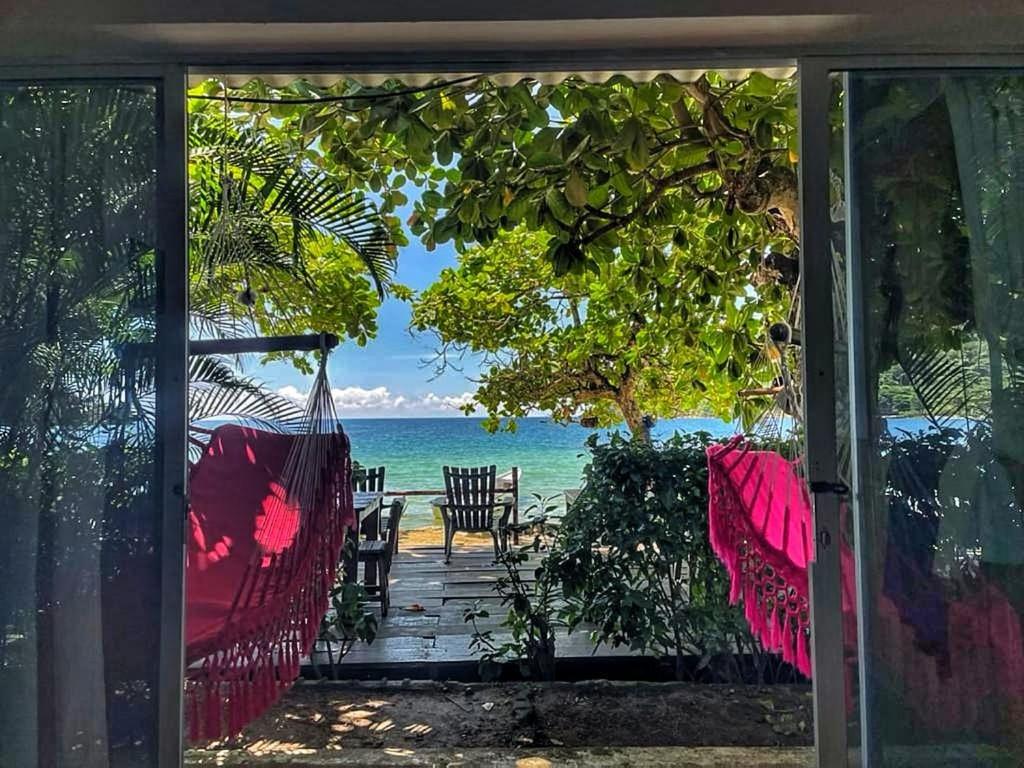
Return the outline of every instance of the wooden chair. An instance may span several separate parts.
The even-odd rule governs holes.
[[[363,492],[384,492],[386,467],[382,466],[371,468],[364,468],[364,474],[361,479],[353,483],[353,490]]]
[[[496,489],[496,467],[492,465],[487,467],[467,468],[443,466],[446,494],[445,501],[440,507],[444,525],[445,562],[450,563],[454,533],[459,530],[470,532],[489,532],[492,537],[496,559],[508,547],[508,523],[515,504],[511,499],[498,501]]]
[[[358,480],[353,481],[353,490],[357,492],[384,492],[386,468],[383,466],[370,468],[363,468],[363,476]],[[371,521],[368,521],[361,526],[361,533],[365,536],[370,536],[371,532],[369,526]],[[387,538],[384,520],[379,520],[378,529],[382,537]],[[376,533],[371,537],[376,539]]]
[[[388,536],[383,539],[360,541],[358,553],[358,561],[365,564],[364,580],[370,599],[380,602],[382,617],[387,617],[390,603],[389,588],[389,576],[394,554],[397,550],[397,542],[400,520],[406,507],[406,498],[397,498],[391,504],[388,516]]]

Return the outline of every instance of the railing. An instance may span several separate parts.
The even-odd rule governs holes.
[[[513,506],[512,517],[513,526],[518,526],[519,520],[519,478],[520,472],[518,467],[513,467],[497,476],[497,491],[501,494],[506,496],[510,494],[513,496],[512,502]],[[388,497],[402,497],[419,496],[442,497],[446,496],[446,489],[411,489],[397,490],[385,489],[384,494]],[[518,529],[513,532],[513,539],[517,544],[519,539]]]

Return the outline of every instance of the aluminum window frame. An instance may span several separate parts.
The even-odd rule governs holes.
[[[155,122],[158,154],[156,168],[156,260],[157,279],[155,348],[157,357],[156,366],[155,424],[158,437],[154,455],[157,513],[160,517],[161,582],[160,599],[160,645],[155,662],[158,668],[156,752],[160,768],[182,765],[183,756],[184,594],[184,555],[186,520],[188,339],[187,232],[187,69],[185,65],[105,65],[43,64],[39,65],[0,66],[0,80],[5,84],[50,86],[143,84],[155,87],[157,104]]]
[[[828,109],[833,76],[862,71],[937,73],[955,70],[995,70],[1024,68],[1024,54],[920,54],[813,56],[799,57],[797,66],[800,94],[799,124],[800,144],[801,265],[804,341],[806,441],[810,482],[837,480],[834,329],[829,242],[829,140]],[[845,709],[840,567],[838,540],[840,532],[839,497],[832,493],[813,494],[817,558],[810,571],[816,759],[821,768],[846,765],[855,760],[866,768],[880,764],[871,730],[874,715],[869,701],[861,700],[861,742],[859,757],[848,752]],[[854,301],[860,294],[859,269],[850,234],[856,222],[856,201],[847,196],[847,321],[856,344],[860,305]],[[857,460],[859,401],[863,400],[863,382],[856,365],[850,365],[851,435],[852,459]],[[858,607],[863,602],[862,557],[856,553]],[[861,644],[857,652],[862,686],[869,666]],[[863,611],[858,610],[859,630],[864,632]],[[844,137],[844,149],[848,148],[848,132]]]

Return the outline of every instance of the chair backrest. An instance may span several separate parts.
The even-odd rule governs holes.
[[[454,520],[457,527],[463,530],[485,531],[492,528],[496,497],[496,465],[466,468],[443,466],[448,513]]]
[[[393,500],[389,510],[387,536],[386,556],[389,561],[397,550],[399,533],[400,521],[405,509],[407,502],[406,497],[400,497]]]
[[[354,491],[365,492],[384,492],[385,478],[385,466],[370,468],[363,468],[363,477],[353,483]]]

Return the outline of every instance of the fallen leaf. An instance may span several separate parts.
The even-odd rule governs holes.
[[[417,612],[415,613],[424,612],[426,609],[420,603],[414,603],[410,605],[403,608],[402,610],[409,612]]]
[[[484,710],[489,712],[493,709],[495,705],[494,702],[486,702],[481,705]]]

